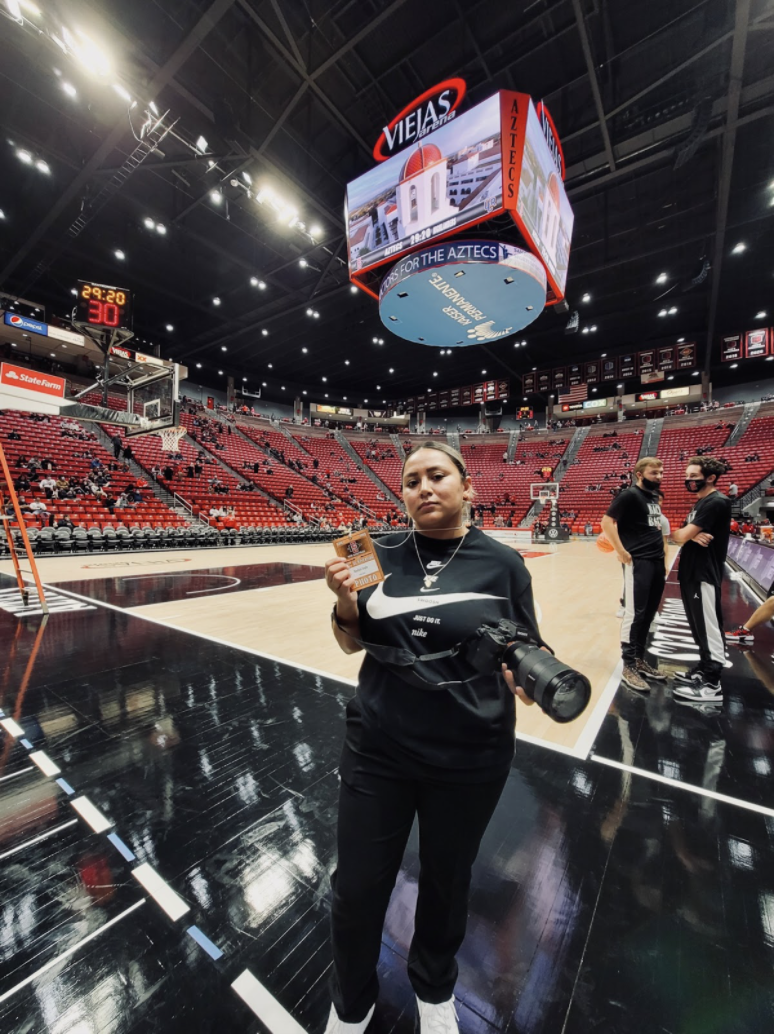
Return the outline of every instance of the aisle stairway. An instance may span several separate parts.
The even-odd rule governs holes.
[[[646,457],[655,457],[657,452],[664,424],[664,418],[655,418],[646,420],[646,427],[638,459],[642,459]]]
[[[337,430],[335,436],[337,442],[362,472],[372,481],[379,491],[384,494],[386,499],[398,504],[401,502],[395,494],[361,458],[348,440],[341,431]]]
[[[724,444],[727,447],[736,445],[742,437],[759,410],[761,405],[760,401],[745,404],[743,410],[742,415],[736,424],[729,437]]]

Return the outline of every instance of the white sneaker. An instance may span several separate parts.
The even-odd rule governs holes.
[[[375,1009],[375,1005],[373,1005],[364,1019],[357,1023],[346,1023],[340,1019],[333,1005],[332,1005],[326,1029],[324,1034],[363,1034],[368,1026],[373,1016]]]
[[[420,1024],[420,1034],[459,1034],[458,1018],[454,1004],[454,995],[446,1002],[438,1004],[432,1004],[421,1001],[417,996]]]

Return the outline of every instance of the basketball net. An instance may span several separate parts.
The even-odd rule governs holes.
[[[168,452],[177,452],[181,439],[186,433],[186,428],[183,426],[171,426],[173,427],[162,428],[152,432],[161,438],[161,446],[163,451]]]

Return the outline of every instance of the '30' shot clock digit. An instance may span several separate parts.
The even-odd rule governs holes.
[[[130,290],[78,280],[78,297],[75,323],[99,329],[132,331],[132,296]]]

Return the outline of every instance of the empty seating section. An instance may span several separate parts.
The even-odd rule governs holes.
[[[625,431],[616,429],[616,438],[602,436],[612,431],[603,425],[592,430],[582,444],[576,457],[560,482],[559,506],[560,512],[573,512],[574,516],[569,523],[573,531],[582,532],[588,521],[598,533],[601,519],[609,506],[613,493],[621,484],[621,475],[628,475],[638,459],[642,440],[642,431]]]
[[[493,527],[498,516],[514,527],[520,527],[531,504],[529,484],[546,480],[551,481],[572,436],[566,433],[519,440],[512,463],[504,462],[503,455],[507,448],[507,438],[500,436],[495,440],[478,439],[474,444],[468,440],[461,440],[461,452],[472,478],[476,495],[475,504],[477,508],[483,505],[484,527]],[[546,477],[542,476],[542,468],[550,468],[552,472]]]
[[[342,522],[349,524],[356,515],[355,511],[338,498],[326,494],[311,478],[317,476],[313,469],[312,457],[279,432],[250,429],[252,433],[249,442],[238,427],[232,427],[230,434],[228,425],[199,414],[184,413],[181,418],[189,432],[195,434],[204,448],[216,455],[246,479],[252,481],[264,491],[281,503],[286,500],[301,512],[306,520],[326,519],[337,526]],[[287,466],[288,460],[301,464],[304,474]],[[276,454],[270,455],[264,449],[273,448]]]
[[[71,420],[53,416],[40,421],[20,412],[6,411],[0,418],[0,434],[14,479],[26,468],[16,464],[20,456],[41,461],[49,459],[55,464],[53,476],[81,480],[91,472],[92,459],[99,459],[106,469],[114,457],[96,439],[94,434]],[[28,520],[31,525],[42,527],[48,524],[48,513],[53,513],[57,519],[67,516],[76,527],[111,526],[166,528],[185,525],[185,521],[169,507],[155,497],[149,487],[142,486],[131,472],[105,470],[110,480],[106,488],[117,499],[126,487],[137,483],[142,501],[133,506],[115,507],[113,516],[96,496],[83,494],[74,499],[46,499],[45,491],[39,487],[39,481],[47,476],[45,472],[38,471],[39,480],[31,483],[31,489],[19,493],[29,504],[34,499],[41,499],[46,503],[47,512],[42,519]],[[19,441],[7,438],[13,429],[22,437]],[[68,428],[81,437],[71,437]]]
[[[380,479],[391,491],[400,497],[401,489],[401,473],[404,455],[396,455],[396,451],[391,440],[382,438],[350,438],[350,442],[360,458]],[[404,442],[410,439],[400,439]]]
[[[312,464],[316,458],[318,463],[317,474],[322,475],[321,482],[338,495],[352,501],[358,500],[374,514],[380,518],[393,508],[371,479],[359,468],[336,440],[320,436],[294,434],[293,436],[312,459]]]
[[[97,497],[83,494],[73,499],[48,499],[38,484],[44,472],[22,494],[27,504],[38,497],[46,502],[47,513],[25,519],[44,550],[86,548],[82,530],[70,546],[56,541],[48,526],[48,516],[69,517],[77,529],[90,530],[110,548],[108,536],[122,531],[121,548],[237,542],[235,531],[257,531],[257,537],[241,534],[239,541],[275,541],[274,533],[291,540],[303,538],[294,510],[314,525],[324,519],[334,529],[357,518],[359,503],[380,519],[394,518],[396,509],[336,439],[310,430],[294,430],[288,435],[261,421],[217,417],[202,407],[187,404],[180,418],[187,431],[174,454],[163,451],[159,435],[125,437],[119,428],[104,426],[107,434],[121,433],[122,445],[131,444],[134,460],[145,470],[147,485],[139,484],[141,503],[109,511]],[[589,523],[596,532],[613,495],[626,481],[639,456],[644,420],[638,427],[602,425],[591,429],[571,467],[564,471],[564,456],[571,438],[571,430],[520,437],[512,463],[502,460],[508,443],[504,435],[462,435],[460,448],[476,489],[475,504],[486,528],[496,525],[522,526],[531,505],[530,484],[560,479],[559,510],[577,534]],[[731,472],[721,479],[721,491],[736,482],[740,496],[774,472],[774,409],[767,405],[734,447],[725,446],[738,413],[719,412],[667,419],[661,435],[657,454],[664,464],[664,512],[675,527],[683,522],[692,502],[683,485],[686,463],[700,448],[731,464]],[[0,433],[14,478],[22,472],[18,457],[53,460],[55,475],[80,480],[90,473],[93,457],[108,467],[114,456],[86,426],[59,417],[33,418],[30,414],[7,411],[0,415]],[[359,458],[387,487],[400,496],[404,443],[419,444],[421,438],[401,436],[398,450],[389,437],[353,433],[346,436]],[[127,486],[138,481],[131,469],[110,471],[109,492],[117,497]],[[235,509],[231,519],[210,518],[211,507]],[[189,520],[175,511],[174,492],[191,511]],[[126,403],[121,396],[110,394],[109,405],[118,410]],[[154,469],[161,500],[153,495]],[[199,515],[213,527],[193,524]],[[83,401],[100,404],[95,392]],[[8,436],[16,430],[20,440]]]
[[[720,480],[720,490],[726,492],[731,484],[737,484],[740,497],[774,470],[774,415],[764,415],[753,420],[735,446],[728,447],[723,444],[733,429],[724,425],[732,421],[724,419],[721,411],[712,423],[699,425],[681,422],[682,426],[670,428],[662,433],[658,454],[664,463],[664,490],[666,498],[664,510],[671,522],[684,520],[689,502],[683,483],[687,461],[695,455],[697,448],[712,446],[711,457],[725,460],[731,464],[731,471]],[[715,427],[723,420],[724,428]],[[758,455],[758,459],[745,460]]]

